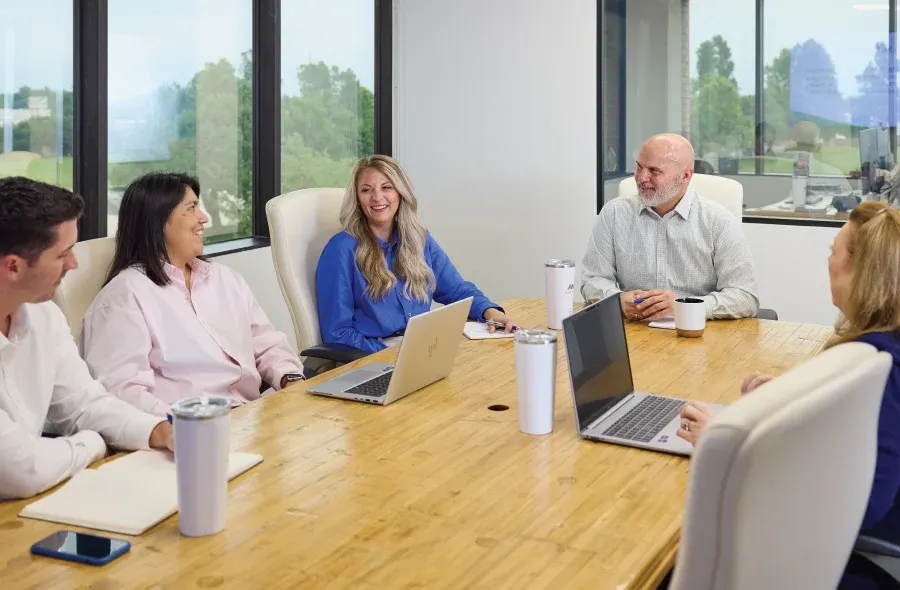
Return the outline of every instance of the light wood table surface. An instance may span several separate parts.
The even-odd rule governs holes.
[[[450,377],[385,408],[306,395],[301,384],[233,412],[232,449],[263,454],[264,462],[229,484],[226,531],[208,538],[180,538],[175,515],[133,541],[131,553],[99,569],[29,555],[29,545],[63,526],[16,517],[27,501],[0,503],[0,588],[38,588],[271,588],[592,588],[653,587],[673,563],[688,478],[688,460],[664,454],[581,440],[577,437],[563,346],[559,352],[555,430],[550,436],[532,437],[518,432],[512,340],[464,341]],[[678,339],[673,331],[651,329],[641,323],[628,325],[628,338],[637,389],[717,402],[736,400],[742,377],[754,369],[777,374],[813,355],[831,330],[823,326],[752,320],[709,323],[703,339]],[[506,302],[507,311],[523,327],[547,326],[543,301],[519,299]],[[388,350],[360,362],[394,359],[396,350]],[[489,405],[509,405],[509,411],[490,411]]]

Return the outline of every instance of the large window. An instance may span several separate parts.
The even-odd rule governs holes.
[[[151,171],[187,172],[200,178],[201,203],[211,220],[205,232],[207,243],[248,236],[252,231],[251,179],[252,167],[252,27],[252,2],[248,0],[156,0],[149,2],[110,0],[108,18],[108,234],[114,235],[118,208],[125,186],[140,174]]]
[[[855,0],[820,0],[812,11],[808,0],[785,0],[765,13],[764,27],[765,35],[764,49],[765,77],[764,121],[771,139],[766,156],[765,171],[791,174],[797,152],[809,152],[811,156],[810,174],[829,176],[858,176],[861,165],[859,132],[872,127],[889,126],[889,106],[892,93],[888,92],[889,46],[888,5],[886,1],[868,4]]]
[[[34,0],[27,2],[5,2],[0,21],[0,127],[2,131],[2,146],[0,150],[0,176],[24,176],[69,188],[73,187],[73,17],[71,0]]]
[[[283,0],[282,5],[282,147],[281,183],[283,192],[312,187],[344,187],[353,164],[360,157],[373,154],[375,149],[374,56],[375,5],[357,0]]]
[[[685,101],[690,107],[690,138],[697,154],[697,171],[730,174],[754,171],[753,155],[755,147],[755,59],[752,50],[755,32],[753,26],[756,0],[733,0],[728,3],[728,18],[721,18],[721,2],[717,0],[692,0],[689,5],[690,89]]]
[[[778,3],[767,0],[733,0],[725,11],[717,0],[604,0],[605,22],[600,43],[607,50],[600,67],[602,137],[597,141],[604,177],[631,173],[639,146],[651,135],[663,132],[679,132],[690,139],[696,151],[695,172],[727,176],[743,185],[745,215],[797,220],[840,221],[862,199],[900,202],[900,171],[897,167],[897,46],[890,20],[899,0],[878,0],[870,3],[853,0],[788,0]],[[618,196],[618,183],[613,179],[601,184],[604,202]],[[624,68],[616,69],[611,61],[617,53],[624,53]],[[616,27],[617,18],[624,22],[624,30]]]
[[[76,190],[85,198],[86,210],[80,225],[81,240],[115,235],[123,191],[137,176],[154,171],[186,172],[200,178],[201,203],[210,219],[205,239],[217,253],[267,244],[266,201],[282,193],[307,187],[345,186],[352,166],[359,156],[390,152],[390,101],[392,2],[383,0],[31,0],[4,3],[0,23],[0,176],[23,175]]]

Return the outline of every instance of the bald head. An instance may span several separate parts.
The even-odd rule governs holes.
[[[648,156],[654,157],[659,160],[667,162],[674,162],[683,169],[692,168],[695,158],[694,151],[689,141],[681,135],[673,133],[666,133],[656,135],[648,139],[643,145],[641,149],[641,153],[646,152]]]
[[[635,170],[635,179],[642,202],[647,206],[656,207],[668,202],[672,207],[683,197],[693,173],[694,151],[689,141],[681,135],[670,133],[654,135],[644,143],[638,155]]]

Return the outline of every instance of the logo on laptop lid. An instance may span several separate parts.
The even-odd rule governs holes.
[[[427,350],[428,350],[428,357],[431,358],[433,354],[436,350],[438,345],[438,340],[436,337],[434,343],[429,346]]]

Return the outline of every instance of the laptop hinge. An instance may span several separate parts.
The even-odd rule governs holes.
[[[629,394],[622,400],[610,409],[605,412],[598,418],[591,423],[589,425],[586,430],[592,430],[604,421],[611,416],[627,402],[634,397],[634,392]]]

